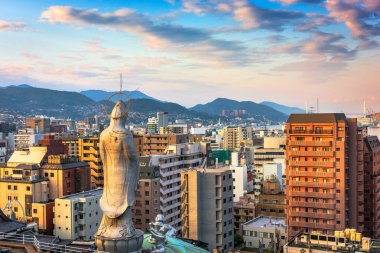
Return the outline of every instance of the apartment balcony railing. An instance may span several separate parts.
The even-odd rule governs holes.
[[[289,201],[289,206],[296,207],[294,206],[303,207],[314,208],[331,209],[335,209],[335,204],[326,203],[314,202],[295,201]]]
[[[288,175],[291,176],[298,176],[311,177],[315,177],[330,178],[334,177],[334,173],[330,172],[323,172],[305,171],[299,171],[289,170]]]
[[[334,167],[334,162],[327,162],[309,161],[290,161],[290,166],[310,167]]]
[[[325,219],[335,219],[335,215],[333,214],[316,213],[312,212],[301,212],[289,211],[289,216],[300,217],[308,218]]]
[[[289,155],[292,156],[299,156],[316,157],[330,157],[334,156],[334,152],[332,151],[291,151],[293,150],[289,151]]]
[[[292,146],[302,146],[309,147],[307,146],[320,147],[330,147],[332,146],[332,142],[330,141],[290,141],[289,145],[290,144]]]
[[[297,181],[289,181],[289,186],[299,186],[304,187],[327,188],[335,188],[335,183],[331,183],[315,182]]]
[[[289,196],[300,197],[304,197],[321,198],[335,198],[335,194],[331,193],[325,193],[315,192],[311,192],[293,191],[289,191],[288,194]]]
[[[299,134],[306,135],[310,134],[313,135],[331,135],[333,134],[333,130],[319,130],[315,129],[311,130],[288,130],[289,134],[301,135]]]
[[[289,224],[290,226],[305,227],[317,230],[333,230],[335,229],[335,225],[331,224],[317,223],[307,222],[303,222],[289,221]]]

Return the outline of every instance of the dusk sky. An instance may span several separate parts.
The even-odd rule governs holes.
[[[318,97],[322,112],[361,112],[362,99],[367,99],[367,107],[380,112],[380,0],[255,0],[182,0],[78,1],[27,1],[11,0],[0,2],[0,86],[26,83],[37,87],[79,91],[90,89],[117,90],[119,73],[123,73],[127,90],[137,89],[158,99],[174,102],[187,106],[208,102],[219,97],[258,102],[271,101],[304,108],[305,101],[313,105]]]

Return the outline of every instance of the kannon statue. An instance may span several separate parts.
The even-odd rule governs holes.
[[[139,167],[138,157],[135,151],[131,132],[125,128],[128,110],[127,105],[120,99],[115,105],[110,116],[110,125],[101,133],[99,144],[100,155],[103,163],[104,183],[103,194],[100,200],[100,207],[103,212],[103,217],[96,236],[97,247],[102,251],[113,252],[137,252],[141,246],[143,238],[141,230],[135,230],[132,221],[132,216],[131,209],[135,200],[135,191],[138,185]]]

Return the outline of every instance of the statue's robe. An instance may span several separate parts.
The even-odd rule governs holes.
[[[103,194],[100,200],[100,206],[105,215],[110,218],[116,218],[120,216],[125,212],[127,208],[133,205],[135,200],[135,195],[134,193],[138,183],[138,160],[133,145],[133,138],[131,134],[128,130],[116,132],[108,128],[101,133],[99,145],[100,153],[103,162],[104,184],[104,189]]]

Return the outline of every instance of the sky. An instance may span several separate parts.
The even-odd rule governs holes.
[[[0,86],[14,85],[26,83],[36,87],[75,91],[93,89],[118,90],[119,74],[123,73],[125,90],[139,90],[160,100],[175,102],[188,107],[221,97],[244,101],[271,101],[291,106],[305,108],[305,104],[315,106],[318,98],[321,112],[361,113],[364,98],[369,109],[380,112],[380,0],[148,0],[110,1],[98,0],[52,1],[0,0]]]

